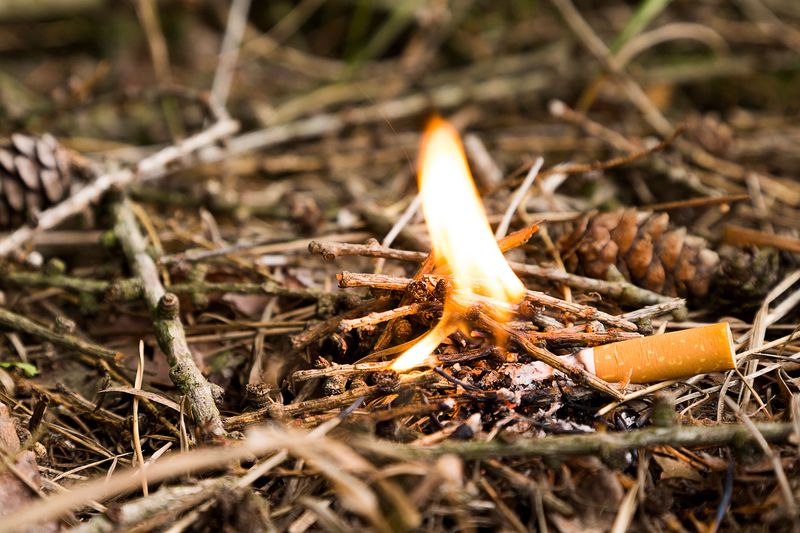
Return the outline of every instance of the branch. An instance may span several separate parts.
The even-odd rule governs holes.
[[[211,386],[195,363],[195,359],[187,344],[184,329],[179,317],[178,299],[175,294],[166,292],[160,280],[155,262],[147,253],[145,240],[137,224],[129,200],[124,200],[115,207],[115,232],[122,245],[133,272],[142,282],[144,297],[154,322],[156,340],[167,358],[170,368],[170,378],[182,393],[187,395],[195,423],[209,435],[221,435],[225,433],[213,396]]]
[[[723,424],[716,426],[682,426],[656,427],[626,432],[603,432],[575,435],[560,435],[532,438],[521,438],[510,441],[499,439],[488,441],[473,440],[460,442],[452,441],[434,446],[416,447],[384,441],[367,442],[366,447],[372,451],[397,457],[420,458],[453,454],[470,459],[478,459],[504,457],[524,457],[535,456],[558,457],[581,455],[600,455],[637,448],[663,446],[684,447],[735,446],[754,441],[753,434],[742,424]],[[767,441],[782,442],[793,436],[793,424],[785,422],[754,424]]]
[[[13,312],[0,308],[0,324],[16,331],[20,331],[45,340],[62,347],[80,352],[95,358],[104,359],[115,363],[121,355],[120,353],[102,346],[87,342],[69,333],[54,331]]]

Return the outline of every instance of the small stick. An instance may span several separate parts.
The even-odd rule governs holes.
[[[746,245],[753,245],[761,247],[770,247],[794,253],[800,253],[800,239],[761,231],[747,228],[732,224],[726,224],[724,229],[723,238],[723,242],[730,244],[741,246]]]
[[[0,257],[8,255],[33,238],[37,233],[54,227],[69,217],[81,211],[97,199],[111,187],[123,187],[135,181],[159,178],[180,168],[188,166],[185,160],[188,156],[199,149],[210,145],[238,130],[238,123],[229,119],[224,119],[212,124],[209,128],[174,145],[169,146],[143,159],[132,167],[101,175],[88,185],[58,204],[41,212],[37,218],[36,226],[23,226],[0,241]]]
[[[343,256],[361,256],[383,258],[412,262],[423,262],[431,255],[425,252],[401,250],[375,244],[357,244],[329,241],[324,242],[316,241],[311,241],[308,246],[310,254],[320,254],[327,262]],[[533,224],[514,232],[498,240],[498,246],[503,253],[525,244],[538,230],[538,224]]]
[[[323,412],[329,410],[348,406],[360,398],[369,399],[384,394],[396,394],[399,390],[417,387],[438,380],[438,376],[432,372],[420,372],[422,373],[405,374],[398,377],[398,382],[390,388],[380,385],[374,385],[352,389],[341,394],[314,399],[294,404],[284,405],[275,403],[263,408],[225,419],[225,427],[230,431],[243,429],[247,426],[261,422],[266,419],[277,419],[300,416],[305,414]]]
[[[556,269],[510,261],[509,264],[515,273],[565,284],[572,288],[589,292],[595,292],[628,305],[647,305],[670,302],[671,298],[639,287],[627,281],[608,281],[590,278],[569,273]],[[313,241],[309,246],[309,251],[313,254],[319,254],[326,260],[330,261],[343,256],[356,256],[377,257],[412,262],[420,262],[426,259],[428,255],[423,252],[401,250],[374,245]],[[519,242],[526,242],[534,232],[534,225],[507,236],[510,242],[517,247]]]
[[[533,341],[546,341],[562,343],[579,343],[590,346],[626,340],[643,336],[638,333],[630,332],[610,331],[601,333],[595,332],[545,331],[527,331],[523,334]],[[512,322],[509,326],[519,331]]]
[[[749,194],[736,194],[734,195],[728,195],[709,197],[705,197],[646,205],[639,208],[642,211],[665,211],[684,208],[704,207],[709,206],[723,204],[728,204],[736,202],[750,200]]]
[[[366,313],[379,310],[388,305],[388,300],[384,298],[368,300],[355,307],[341,314],[315,324],[306,330],[299,333],[291,337],[291,341],[292,347],[298,350],[303,348],[309,345],[316,340],[335,332],[342,320],[356,318]]]
[[[116,206],[114,230],[130,263],[132,271],[142,281],[144,297],[153,319],[156,339],[170,366],[170,378],[182,393],[187,395],[195,424],[210,435],[224,435],[225,431],[213,395],[211,386],[195,363],[194,356],[188,346],[179,314],[179,302],[175,293],[167,293],[159,278],[156,264],[147,252],[146,242],[137,224],[129,200],[125,199]]]
[[[604,323],[629,331],[637,331],[639,326],[625,319],[600,311],[593,307],[565,301],[538,291],[526,290],[526,300],[552,307],[564,312],[569,313],[587,319],[596,319]]]
[[[565,301],[537,291],[526,290],[526,299],[532,302],[551,307],[570,314],[586,319],[595,319],[610,325],[629,331],[637,331],[638,327],[628,320],[600,311],[593,307]],[[392,290],[396,291],[403,290],[411,283],[411,279],[380,274],[358,273],[344,271],[336,275],[340,288],[367,287],[375,289]],[[435,285],[443,276],[427,275],[423,277]]]
[[[297,371],[292,374],[292,380],[296,382],[307,381],[313,379],[324,378],[338,376],[349,376],[349,375],[383,371],[389,368],[393,361],[385,361],[387,362],[360,363],[345,365],[333,365],[329,367],[314,369],[301,370]]]
[[[742,424],[722,424],[715,426],[690,426],[654,427],[626,432],[602,432],[574,435],[559,435],[531,438],[460,441],[450,441],[440,444],[423,447],[410,446],[382,440],[357,442],[357,446],[375,453],[397,457],[421,458],[451,454],[470,459],[481,459],[503,457],[527,457],[534,456],[557,457],[606,454],[610,452],[667,445],[675,447],[712,447],[725,446],[754,441],[752,433]],[[773,442],[784,442],[793,435],[793,425],[790,421],[754,424],[765,440]]]
[[[404,291],[412,281],[411,279],[382,274],[360,273],[355,273],[347,271],[342,271],[336,275],[339,287],[344,288],[367,287],[373,289],[395,291]],[[436,284],[437,278],[431,275],[426,275],[419,278],[427,280],[431,284]]]
[[[209,101],[224,110],[233,79],[242,39],[247,25],[247,18],[250,7],[250,0],[234,0],[231,4],[228,14],[228,20],[217,67],[213,81]]]
[[[522,202],[531,186],[532,186],[544,162],[543,157],[538,157],[531,167],[522,183],[515,192],[500,222],[497,227],[495,234],[495,239],[501,239],[506,235],[514,213]]]
[[[686,301],[680,298],[672,298],[664,302],[652,305],[623,314],[622,318],[631,321],[641,320],[653,317],[677,310],[685,307]]]
[[[424,310],[431,309],[438,307],[441,308],[441,304],[435,303],[415,303],[382,312],[374,312],[362,317],[342,320],[337,328],[341,332],[346,332],[353,329],[357,329],[372,325],[374,325],[401,317],[417,314]]]
[[[60,333],[52,330],[13,312],[0,308],[0,324],[16,331],[23,332],[51,342],[56,345],[85,354],[94,358],[107,360],[111,362],[116,362],[122,358],[122,354],[102,346],[87,342],[69,333]]]
[[[308,250],[311,254],[320,255],[327,261],[334,261],[337,257],[348,256],[355,256],[372,257],[392,259],[410,262],[422,262],[430,255],[424,252],[401,250],[386,247],[375,244],[357,244],[334,242],[326,242],[312,241],[308,246]]]
[[[571,288],[588,292],[595,292],[605,297],[614,299],[625,305],[642,305],[665,304],[673,301],[674,299],[637,286],[627,281],[608,281],[581,276],[556,269],[514,262],[508,262],[516,273],[550,281],[563,283]]]

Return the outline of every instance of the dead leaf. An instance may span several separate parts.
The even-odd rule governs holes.
[[[6,468],[0,469],[0,503],[0,517],[11,514],[27,506],[30,502],[38,497],[26,483],[39,488],[42,483],[41,477],[35,459],[35,454],[31,451],[19,452],[20,443],[15,424],[8,408],[5,404],[0,403],[0,449],[5,456],[13,458],[13,465],[15,473]],[[50,521],[19,530],[23,533],[48,533],[58,531],[59,527],[57,521]],[[26,480],[19,479],[18,474]]]
[[[699,482],[703,480],[702,476],[693,468],[685,462],[660,455],[654,455],[655,460],[662,470],[660,479],[681,478]]]

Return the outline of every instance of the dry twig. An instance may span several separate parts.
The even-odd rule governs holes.
[[[124,200],[115,207],[115,231],[135,275],[142,280],[145,300],[151,313],[155,328],[155,335],[161,349],[167,357],[170,367],[170,377],[181,392],[187,395],[195,423],[208,435],[224,435],[224,430],[210,384],[196,365],[193,355],[187,344],[183,326],[179,317],[178,298],[172,293],[167,293],[160,280],[155,262],[147,253],[145,240],[137,224],[128,199]]]

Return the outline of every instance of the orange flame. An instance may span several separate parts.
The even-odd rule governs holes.
[[[452,276],[453,290],[446,298],[442,319],[434,328],[394,362],[390,368],[400,371],[423,365],[436,347],[460,325],[463,309],[475,301],[475,296],[480,295],[508,303],[518,303],[523,299],[525,289],[504,258],[493,236],[477,190],[472,179],[462,144],[455,128],[437,116],[430,121],[422,138],[419,166],[419,186],[424,214],[433,245],[433,252],[437,269],[450,272]],[[508,309],[497,309],[493,311],[497,318],[503,320],[507,318]]]

